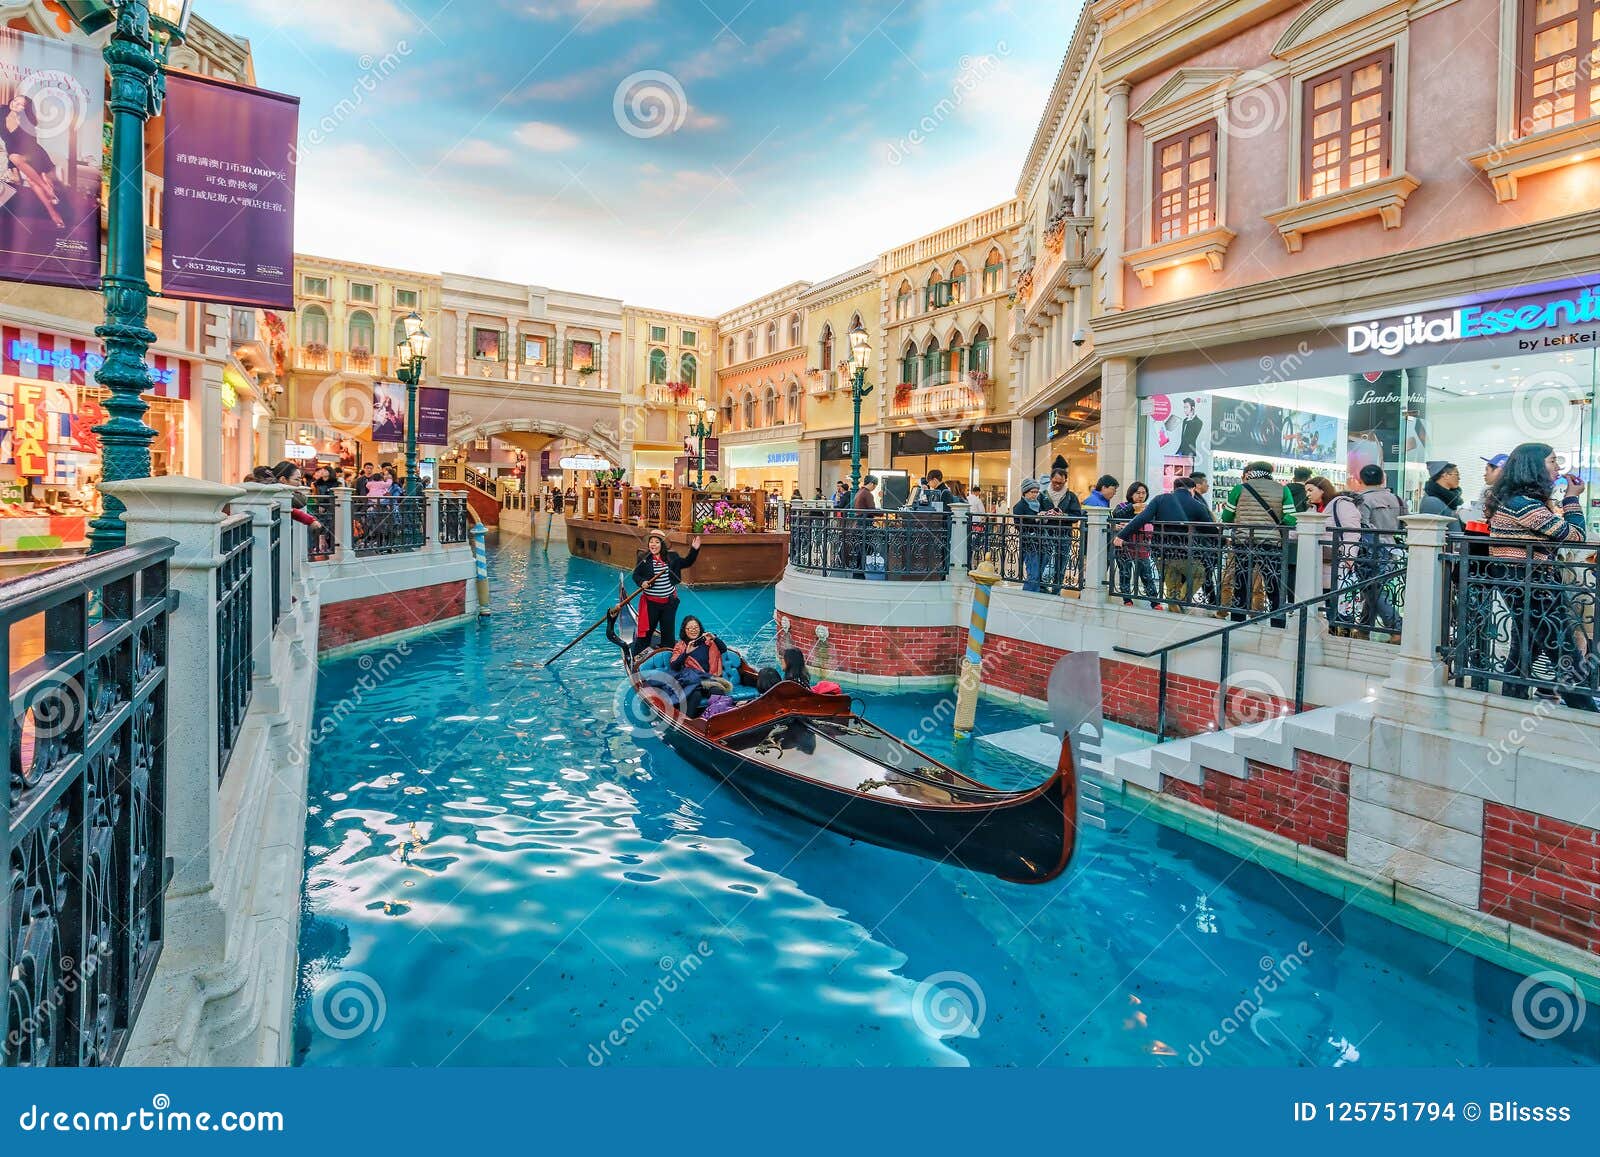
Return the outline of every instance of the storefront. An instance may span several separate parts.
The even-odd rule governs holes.
[[[799,443],[795,440],[772,441],[747,444],[732,444],[724,437],[720,442],[720,465],[719,479],[724,486],[758,488],[787,498],[799,484]]]
[[[904,470],[912,482],[934,469],[941,470],[947,482],[956,482],[967,488],[979,488],[986,504],[993,505],[1003,502],[1020,480],[1012,477],[1010,461],[1011,432],[1009,423],[898,432],[891,436],[891,469]]]
[[[108,419],[103,403],[109,393],[92,380],[104,360],[99,343],[7,326],[0,328],[0,557],[12,552],[75,552],[87,546],[88,522],[101,511],[97,485],[102,475],[100,438],[92,428]],[[187,437],[185,400],[190,397],[192,369],[187,361],[154,356],[147,363],[155,389],[144,397],[149,406],[144,421],[157,432],[150,445],[152,476],[182,471]]]
[[[632,465],[629,475],[629,480],[638,485],[652,484],[671,485],[681,458],[685,456],[684,447],[671,443],[654,443],[640,444],[636,443],[633,450]]]
[[[1429,475],[1427,462],[1458,463],[1468,499],[1481,494],[1482,460],[1527,441],[1549,443],[1566,469],[1585,478],[1592,496],[1600,465],[1595,416],[1600,328],[1600,289],[1581,285],[1430,305],[1294,337],[1147,359],[1139,368],[1140,475],[1154,488],[1170,488],[1172,477],[1199,469],[1212,475],[1218,494],[1237,481],[1245,463],[1263,459],[1286,481],[1298,465],[1342,484],[1369,463],[1383,466],[1390,486],[1415,510]]]
[[[1058,460],[1066,461],[1070,488],[1079,495],[1088,494],[1100,476],[1099,453],[1101,430],[1101,387],[1096,383],[1080,391],[1039,416],[1034,423],[1034,468],[1036,477],[1047,478]]]

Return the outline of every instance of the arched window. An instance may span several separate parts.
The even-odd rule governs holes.
[[[680,380],[692,389],[697,383],[698,365],[697,358],[692,354],[684,353],[680,361]]]
[[[835,369],[834,344],[834,337],[831,325],[825,322],[819,342],[820,368],[826,373]]]
[[[756,427],[756,398],[753,392],[747,390],[743,397],[743,421],[740,429],[751,429]]]
[[[953,304],[959,304],[966,299],[967,270],[963,262],[958,260],[952,269],[949,281],[949,301]]]
[[[770,427],[778,424],[778,416],[777,393],[775,387],[770,384],[766,388],[763,401],[763,417],[764,425]]]
[[[944,281],[938,269],[934,269],[930,274],[923,290],[923,299],[924,309],[931,310],[940,307],[940,287]]]
[[[396,350],[406,338],[404,318],[397,318],[394,323],[393,336],[393,343]]]
[[[366,312],[358,310],[351,314],[348,324],[348,350],[354,357],[371,356],[375,343],[375,326],[372,316]]]
[[[736,407],[734,398],[730,395],[725,397],[722,404],[722,425],[725,430],[730,431],[734,429]]]
[[[755,334],[754,330],[745,331],[744,338],[744,360],[751,360],[755,355]]]
[[[652,348],[649,353],[648,370],[648,383],[657,385],[666,383],[668,375],[668,358],[665,350],[658,348]]]
[[[941,382],[958,382],[965,369],[964,359],[967,354],[961,333],[957,330],[953,332],[948,341],[946,350],[941,359],[942,374]]]
[[[939,362],[941,351],[940,343],[935,336],[930,335],[923,348],[923,383],[927,385],[937,384],[939,380]]]
[[[300,332],[301,345],[309,347],[318,346],[326,348],[329,341],[329,322],[327,313],[321,306],[312,305],[305,308],[301,315]]]
[[[991,294],[1001,292],[1005,285],[1004,268],[1004,259],[998,247],[992,247],[986,258],[983,273],[982,288],[983,294]]]
[[[914,342],[908,339],[903,349],[900,361],[901,369],[901,382],[915,385],[921,380],[920,367],[921,363],[917,348]]]
[[[801,316],[797,311],[789,318],[789,348],[797,347],[802,344],[802,327]]]
[[[736,345],[734,337],[728,337],[726,344],[726,359],[729,364],[734,363],[736,356]]]
[[[778,347],[778,328],[776,322],[773,321],[768,324],[766,331],[766,340],[765,353],[773,353]]]
[[[798,382],[791,382],[787,388],[787,410],[786,421],[791,424],[798,424],[801,420],[801,390]]]
[[[991,372],[990,366],[991,358],[991,338],[986,326],[980,323],[973,336],[969,359],[969,370],[987,375]]]
[[[903,320],[911,316],[913,312],[913,293],[911,283],[903,278],[896,296],[895,317],[899,320]]]

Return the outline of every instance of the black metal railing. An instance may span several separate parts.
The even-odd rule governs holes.
[[[0,891],[0,974],[9,990],[0,1008],[0,1067],[103,1066],[119,1063],[161,954],[168,873],[163,827],[166,769],[166,688],[171,540],[156,538],[9,582],[0,595],[0,616],[12,641],[12,660],[25,659],[10,675],[5,743],[9,756],[0,852],[9,882]]]
[[[337,547],[336,527],[337,523],[337,500],[334,495],[313,495],[305,499],[307,512],[318,522],[316,528],[310,528],[308,554],[312,560],[325,560],[333,555]]]
[[[1084,587],[1087,520],[1081,516],[974,515],[969,517],[967,563],[969,571],[986,559],[1005,581],[1021,584],[1025,590],[1058,594],[1063,590],[1081,591]]]
[[[790,513],[789,565],[807,573],[860,579],[902,581],[941,581],[948,577],[951,559],[951,515],[947,512],[887,512],[793,508]]]
[[[425,543],[425,497],[419,496],[352,497],[352,547],[357,555],[397,553],[421,549]]]
[[[439,543],[444,544],[466,543],[470,524],[468,501],[464,495],[441,494],[439,498]]]
[[[501,505],[503,509],[518,511],[530,511],[530,496],[528,492],[519,490],[511,490],[503,493],[501,497]],[[533,500],[532,508],[537,509],[537,499]]]
[[[270,613],[271,627],[275,631],[283,610],[282,572],[280,567],[282,543],[282,529],[283,519],[281,510],[274,506],[272,510],[269,526],[269,557],[271,576],[271,600]]]
[[[1213,719],[1209,723],[1220,730],[1231,725],[1228,712],[1230,686],[1232,639],[1236,631],[1271,621],[1277,626],[1290,615],[1296,616],[1297,643],[1294,667],[1293,713],[1304,711],[1306,657],[1310,616],[1321,612],[1328,600],[1359,592],[1365,586],[1389,583],[1404,575],[1404,568],[1376,573],[1348,587],[1341,587],[1310,598],[1272,608],[1158,648],[1140,650],[1119,645],[1114,647],[1115,652],[1139,658],[1159,660],[1155,732],[1163,740],[1168,738],[1170,656],[1176,651],[1215,639],[1220,641],[1218,689]],[[1251,703],[1250,715],[1258,717],[1263,706],[1270,710],[1280,704],[1258,702],[1270,696],[1260,688],[1238,689]]]
[[[488,475],[481,471],[469,466],[464,466],[462,471],[465,481],[479,490],[492,494],[495,492],[495,485]]]
[[[1148,523],[1147,532],[1124,537],[1125,519],[1107,524],[1107,590],[1113,596],[1128,602],[1142,599],[1172,607],[1226,612],[1237,620],[1261,611],[1281,607],[1293,595],[1295,546],[1291,527],[1206,523]]]
[[[221,563],[216,572],[216,609],[218,701],[218,775],[223,775],[250,702],[252,686],[253,548],[251,516],[242,512],[225,520],[221,528]]]
[[[1535,690],[1558,695],[1573,706],[1592,708],[1600,686],[1600,661],[1596,655],[1596,616],[1600,603],[1600,569],[1595,544],[1557,548],[1547,540],[1451,536],[1441,556],[1444,578],[1440,650],[1453,684],[1488,691],[1497,683],[1502,694],[1525,699]]]
[[[1349,593],[1328,599],[1327,615],[1333,634],[1399,643],[1405,599],[1406,531],[1331,527],[1324,544],[1328,572],[1324,586],[1327,590],[1356,588]],[[1397,576],[1384,584],[1363,582],[1381,572],[1397,572]]]

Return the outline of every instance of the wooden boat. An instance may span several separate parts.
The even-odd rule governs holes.
[[[841,835],[1021,883],[1044,883],[1062,874],[1074,853],[1078,826],[1077,785],[1071,742],[1064,742],[1056,770],[1045,783],[1024,792],[997,790],[955,771],[861,717],[849,695],[816,693],[791,681],[709,719],[691,719],[677,706],[677,686],[668,673],[652,668],[649,655],[631,663],[623,650],[623,663],[635,695],[668,747],[703,772],[725,782],[750,801],[768,804]]]

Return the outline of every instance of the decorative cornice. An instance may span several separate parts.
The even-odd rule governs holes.
[[[806,347],[802,344],[745,361],[718,367],[715,372],[719,379],[746,373],[760,372],[786,361],[798,359],[804,362]]]

